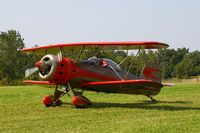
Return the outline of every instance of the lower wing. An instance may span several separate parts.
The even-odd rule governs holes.
[[[30,84],[35,84],[48,85],[56,85],[53,83],[48,82],[50,81],[41,81],[29,80],[25,80],[22,82]]]
[[[158,83],[151,80],[121,80],[117,81],[110,81],[94,82],[84,83],[80,86],[86,90],[101,92],[114,93],[134,94],[149,95],[157,95],[160,91],[160,89],[164,86],[160,83]]]

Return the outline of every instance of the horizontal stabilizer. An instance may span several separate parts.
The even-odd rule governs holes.
[[[174,84],[172,83],[162,83],[163,86],[174,86]]]

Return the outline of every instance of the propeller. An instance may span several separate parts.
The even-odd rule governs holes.
[[[25,70],[25,77],[27,77],[31,76],[31,75],[39,70],[42,71],[47,71],[45,70],[49,67],[48,66],[52,64],[52,61],[50,60],[46,61],[40,61],[36,63],[36,66]]]
[[[25,72],[25,77],[27,78],[28,77],[39,70],[38,67],[31,67],[33,68],[26,69]]]
[[[50,60],[46,60],[44,59],[45,55],[41,60],[42,61],[37,62],[35,65],[35,67],[29,68],[25,70],[25,76],[26,78],[30,76],[39,70],[41,72],[45,72],[48,68],[48,66],[52,65],[55,60],[49,59]],[[57,60],[59,63],[63,60],[62,53],[60,50],[57,54]]]

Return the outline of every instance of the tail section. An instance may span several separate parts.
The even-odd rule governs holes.
[[[151,63],[153,62],[149,62],[146,64],[145,65],[139,77],[140,78],[144,79],[148,79],[156,82],[161,83],[161,69],[159,65],[155,64]]]

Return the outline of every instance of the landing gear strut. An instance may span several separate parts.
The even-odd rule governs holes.
[[[91,105],[92,103],[89,99],[82,95],[83,91],[81,92],[76,91],[70,87],[69,83],[66,87],[65,85],[64,91],[58,90],[58,86],[57,84],[55,90],[54,95],[50,95],[43,97],[43,102],[47,108],[48,107],[52,106],[55,107],[53,106],[58,106],[62,105],[62,101],[59,99],[66,94],[67,94],[71,97],[68,93],[69,90],[72,90],[74,96],[73,97],[72,101],[73,105],[77,108],[85,108]]]
[[[58,86],[57,84],[55,90],[54,95],[50,95],[43,97],[43,103],[44,103],[46,107],[54,106],[58,106],[62,105],[62,101],[59,99],[63,96],[69,91],[68,88],[65,88],[64,91],[62,91],[58,90]]]
[[[156,103],[158,101],[152,97],[153,96],[147,95],[148,99],[149,97],[153,103]]]

